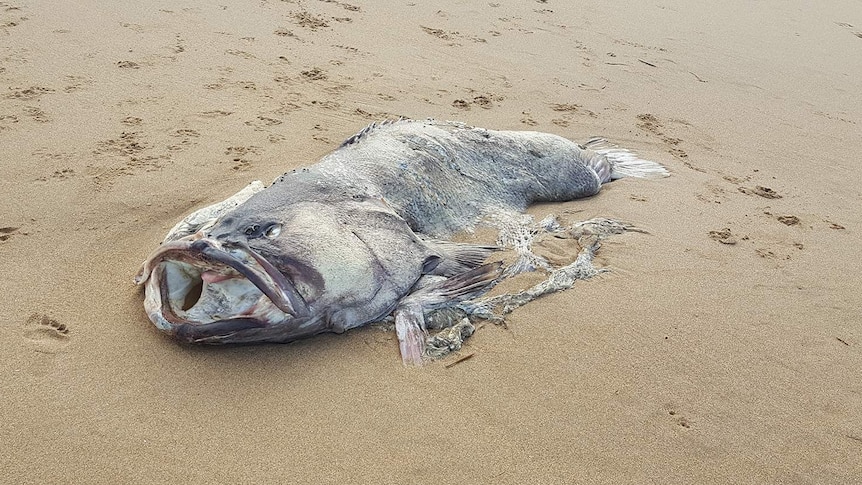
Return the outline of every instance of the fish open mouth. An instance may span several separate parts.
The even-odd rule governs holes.
[[[149,317],[159,329],[188,342],[227,343],[240,332],[260,330],[295,319],[307,317],[309,311],[307,305],[292,283],[275,267],[250,247],[236,245],[226,246],[217,241],[202,236],[198,233],[175,241],[165,243],[150,256],[135,279],[135,284],[145,284],[145,308]]]

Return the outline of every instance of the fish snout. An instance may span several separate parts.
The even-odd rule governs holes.
[[[158,328],[171,334],[177,339],[192,342],[224,343],[248,332],[269,332],[270,326],[285,327],[282,331],[273,327],[271,332],[288,331],[293,325],[284,326],[279,324],[308,320],[311,312],[305,300],[290,279],[265,258],[243,241],[225,242],[198,233],[162,245],[147,259],[135,280],[137,284],[145,284],[145,308],[150,318]]]

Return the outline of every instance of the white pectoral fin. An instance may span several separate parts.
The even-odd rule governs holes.
[[[402,301],[402,306],[409,306],[416,305],[429,310],[454,305],[462,301],[474,298],[489,290],[498,282],[498,278],[502,272],[502,262],[494,262],[482,265],[460,274],[415,290]]]
[[[422,287],[404,298],[394,313],[396,330],[398,336],[402,359],[405,366],[421,365],[426,354],[426,343],[427,335],[424,314],[427,311],[456,305],[462,301],[477,297],[492,287],[501,273],[501,263],[496,262],[483,265],[454,277]]]
[[[428,274],[439,275],[449,277],[455,276],[482,265],[488,257],[495,251],[501,250],[497,246],[478,245],[452,242],[443,240],[431,239],[422,239],[426,244],[442,256],[442,261]]]
[[[402,361],[405,366],[417,366],[422,365],[425,351],[427,332],[425,328],[423,308],[419,305],[406,305],[398,308],[395,312],[395,322],[396,332],[398,337]]]

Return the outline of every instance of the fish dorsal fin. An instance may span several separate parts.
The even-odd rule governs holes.
[[[339,147],[340,148],[357,144],[378,128],[409,120],[400,116],[398,119],[387,119],[373,122],[355,134],[346,139]]]

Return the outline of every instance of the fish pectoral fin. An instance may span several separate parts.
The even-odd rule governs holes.
[[[414,306],[419,306],[427,311],[454,305],[462,301],[475,298],[489,290],[498,282],[502,272],[502,262],[492,262],[478,267],[436,283],[421,287],[403,299],[400,305],[405,307]]]
[[[424,271],[425,274],[429,274],[450,277],[455,276],[477,267],[481,266],[492,253],[501,249],[496,246],[477,245],[464,243],[457,243],[443,240],[429,239],[424,239],[423,242],[431,249],[440,255],[443,258],[429,271]]]
[[[395,323],[396,331],[399,341],[400,350],[402,361],[405,366],[417,366],[422,365],[425,352],[427,332],[425,328],[423,308],[419,305],[409,305],[400,307],[395,312]]]
[[[491,288],[498,280],[501,274],[502,261],[483,265],[454,277],[422,287],[404,298],[394,312],[396,332],[398,336],[402,360],[405,366],[421,365],[426,354],[427,333],[424,316],[427,311],[455,305],[465,300],[475,298]]]

